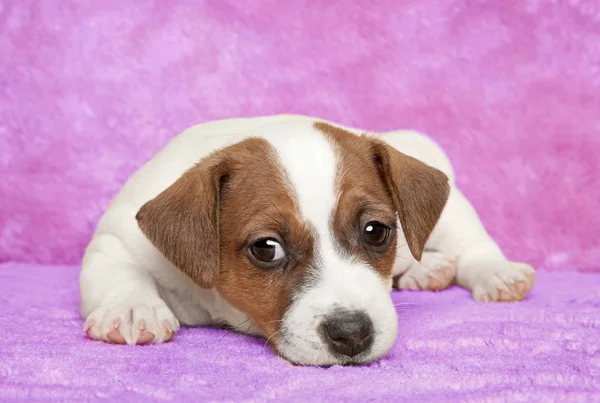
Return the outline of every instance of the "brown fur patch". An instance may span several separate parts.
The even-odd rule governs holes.
[[[233,305],[250,316],[264,337],[271,337],[280,329],[281,321],[295,294],[310,280],[315,262],[315,232],[303,221],[292,190],[275,150],[266,140],[251,138],[216,152],[202,160],[162,193],[142,207],[136,217],[141,230],[166,258],[202,287],[215,287]],[[387,246],[378,250],[364,247],[360,237],[367,221],[379,221],[393,228],[397,212],[405,232],[409,246],[414,256],[419,260],[426,240],[438,219],[448,194],[447,178],[440,172],[399,152],[386,144],[365,136],[357,136],[328,124],[318,123],[314,126],[326,135],[337,150],[339,161],[338,183],[339,201],[332,219],[332,228],[340,249],[353,258],[357,258],[371,264],[384,277],[390,277],[395,256],[395,233]],[[248,249],[251,243],[265,237],[278,239],[287,254],[287,259],[280,266],[269,268],[260,267],[250,256]],[[277,336],[270,340],[277,345]]]
[[[279,330],[280,322],[295,293],[309,277],[313,258],[313,232],[300,220],[299,211],[275,152],[267,141],[260,139],[248,139],[210,155],[186,173],[168,189],[142,207],[138,215],[139,226],[152,242],[169,260],[200,285],[204,287],[215,287],[230,303],[250,316],[264,336],[269,337]],[[287,260],[281,267],[261,268],[254,264],[248,250],[250,243],[264,237],[271,237],[279,240],[287,253]]]
[[[384,277],[390,277],[395,258],[396,244],[395,230],[396,224],[395,210],[386,188],[379,175],[376,165],[373,160],[372,144],[366,137],[358,136],[337,127],[323,123],[316,123],[315,127],[327,136],[336,152],[338,160],[338,172],[336,180],[338,199],[333,218],[332,225],[334,236],[340,247],[347,255],[371,265]],[[363,229],[369,221],[378,221],[384,223],[392,229],[389,242],[385,247],[380,249],[370,247],[362,241]]]
[[[426,242],[442,212],[449,194],[448,178],[442,172],[398,151],[385,143],[371,137],[354,135],[344,130],[328,124],[319,122],[314,127],[326,134],[336,145],[341,161],[339,179],[340,198],[336,214],[339,217],[351,216],[355,205],[368,204],[372,206],[380,205],[379,217],[384,217],[384,210],[389,213],[390,202],[397,213],[410,249],[415,259],[420,260]],[[348,238],[348,226],[342,218],[338,218],[336,226],[340,239]],[[376,263],[387,267],[391,258],[389,252],[385,258]],[[346,242],[346,248],[352,250],[353,244]],[[388,204],[382,201],[387,193]]]

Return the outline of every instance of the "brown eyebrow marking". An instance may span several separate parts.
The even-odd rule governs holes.
[[[367,136],[356,135],[345,130],[323,122],[317,122],[313,126],[325,135],[334,149],[338,163],[338,168],[336,178],[336,191],[338,198],[332,217],[331,228],[339,254],[347,258],[358,259],[372,266],[381,276],[386,278],[390,277],[395,259],[396,238],[394,236],[385,252],[374,254],[365,249],[359,238],[361,218],[366,215],[395,229],[396,223],[396,213],[388,191],[379,173],[374,157],[372,144]]]

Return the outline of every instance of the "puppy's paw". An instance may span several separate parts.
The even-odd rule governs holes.
[[[156,304],[118,304],[107,306],[100,306],[89,315],[85,323],[84,328],[89,338],[117,344],[155,344],[170,341],[179,328],[179,322],[164,302]]]
[[[499,267],[479,273],[475,280],[472,292],[474,299],[484,302],[507,302],[520,301],[524,299],[528,291],[532,289],[535,279],[535,272],[532,266],[524,263],[508,262]]]
[[[419,290],[440,290],[448,287],[454,278],[456,273],[456,260],[446,258],[442,253],[431,251],[427,251],[422,254],[421,262],[415,261],[410,268],[396,280],[396,288],[400,289]]]

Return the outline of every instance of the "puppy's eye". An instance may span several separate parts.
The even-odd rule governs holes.
[[[387,241],[390,233],[390,228],[384,224],[376,221],[372,221],[367,223],[364,229],[363,236],[366,242],[371,245],[376,246],[380,246],[384,245]]]
[[[262,239],[255,242],[250,246],[250,250],[253,256],[258,260],[262,262],[270,263],[275,262],[282,259],[286,256],[283,248],[276,240],[269,238],[265,238],[267,239]]]

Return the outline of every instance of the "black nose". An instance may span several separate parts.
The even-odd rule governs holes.
[[[352,357],[370,348],[373,343],[373,325],[371,320],[364,312],[358,311],[342,311],[324,320],[321,326],[322,333],[326,343],[336,352],[347,356]]]

